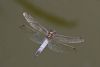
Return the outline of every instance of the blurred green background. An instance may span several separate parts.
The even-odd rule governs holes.
[[[100,1],[98,0],[0,0],[0,67],[99,67],[100,65],[100,42]],[[50,28],[56,30],[58,33],[70,36],[82,36],[85,40],[85,42],[79,45],[84,45],[81,47],[77,46],[77,44],[74,45],[78,48],[78,49],[77,53],[70,53],[72,52],[66,53],[57,53],[52,51],[47,48],[44,51],[41,55],[35,58],[33,57],[33,53],[37,50],[40,45],[37,44],[33,42],[29,39],[27,38],[26,34],[22,32],[19,28],[19,26],[26,22],[26,21],[22,15],[23,11],[24,13],[25,11],[29,13],[36,18],[36,20],[46,27],[46,28]]]

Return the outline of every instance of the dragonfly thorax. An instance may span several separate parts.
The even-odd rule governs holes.
[[[47,37],[48,39],[52,39],[55,35],[56,33],[52,31],[50,31],[49,33],[48,31]]]

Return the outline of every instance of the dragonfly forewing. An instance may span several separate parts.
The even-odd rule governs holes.
[[[37,31],[39,31],[41,33],[47,34],[47,32],[48,32],[46,28],[45,28],[36,21],[35,20],[31,15],[26,12],[23,12],[23,15],[31,27]]]
[[[67,43],[80,43],[84,42],[84,39],[81,37],[74,37],[73,35],[73,37],[61,35],[57,34],[55,37],[55,39],[61,42],[66,44]]]

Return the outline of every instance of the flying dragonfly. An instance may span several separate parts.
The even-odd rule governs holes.
[[[85,40],[80,37],[73,37],[62,35],[61,35],[55,32],[57,31],[53,30],[48,30],[43,26],[39,24],[40,23],[36,21],[31,15],[26,12],[23,12],[23,15],[27,22],[27,25],[23,25],[20,27],[24,28],[24,27],[28,29],[28,31],[34,32],[33,35],[33,37],[31,37],[33,41],[34,41],[39,44],[42,44],[40,46],[35,53],[36,57],[37,56],[40,54],[41,54],[42,51],[47,47],[52,50],[56,52],[63,52],[63,48],[61,47],[68,47],[75,50],[76,48],[73,46],[68,44],[74,43],[78,43],[85,42],[83,41]]]

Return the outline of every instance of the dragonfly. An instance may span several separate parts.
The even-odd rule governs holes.
[[[40,52],[44,52],[42,51],[47,47],[51,50],[57,52],[63,52],[64,51],[63,48],[68,47],[74,50],[77,49],[73,46],[68,44],[79,43],[85,42],[83,41],[85,40],[81,37],[72,37],[59,34],[54,30],[49,30],[43,26],[38,22],[29,14],[27,12],[23,12],[23,15],[27,22],[27,24],[22,25],[21,28],[26,29],[27,29],[28,31],[35,32],[31,34],[34,36],[31,37],[33,41],[39,44],[40,44],[40,46],[34,54],[36,55],[34,56],[38,56],[42,53]]]

